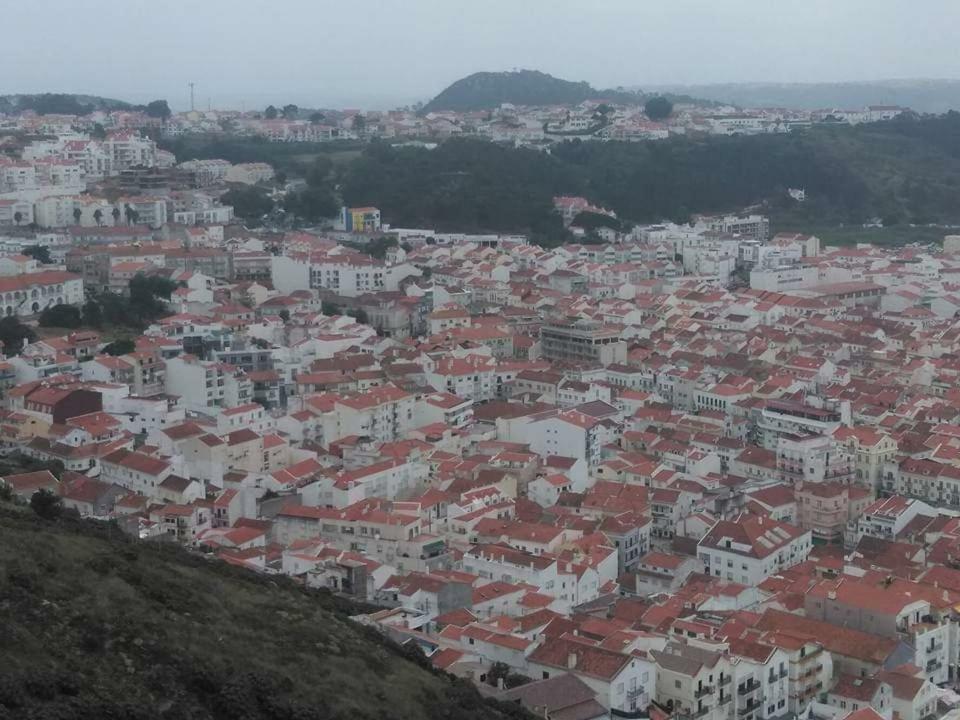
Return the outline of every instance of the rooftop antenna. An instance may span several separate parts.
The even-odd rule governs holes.
[[[190,82],[188,83],[190,90],[190,109],[192,113],[195,109],[194,94],[194,90],[195,82]]]

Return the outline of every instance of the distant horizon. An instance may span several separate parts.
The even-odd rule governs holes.
[[[220,98],[204,95],[200,84],[195,84],[195,108],[201,111],[212,110],[254,112],[262,111],[271,104],[277,107],[290,103],[306,109],[357,109],[363,111],[388,111],[421,102],[426,103],[445,89],[448,85],[425,97],[389,97],[372,93],[364,93],[342,102],[307,100],[300,92],[288,93],[274,91],[223,94]],[[621,87],[630,90],[676,91],[686,88],[759,87],[767,86],[784,87],[805,87],[851,85],[863,86],[893,84],[960,83],[960,77],[884,77],[870,80],[788,81],[764,80],[634,84],[607,86],[587,81],[596,90],[607,90]],[[185,112],[189,110],[189,88],[185,85],[182,99],[141,91],[132,92],[121,95],[89,90],[39,90],[0,92],[0,96],[59,94],[95,97],[137,105],[160,99],[167,101],[173,112]],[[478,73],[508,73],[514,70],[477,70],[462,77]],[[559,79],[582,83],[583,80],[545,73]],[[530,71],[545,72],[531,68],[523,68]]]

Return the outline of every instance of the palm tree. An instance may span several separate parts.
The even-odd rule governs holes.
[[[125,204],[124,211],[126,221],[128,225],[131,224],[132,215],[134,211],[129,204]]]
[[[102,226],[102,220],[103,214],[101,209],[97,208],[93,213],[93,217],[98,226]]]
[[[82,214],[82,210],[78,207],[73,208],[73,215],[75,222],[75,224],[79,225]]]
[[[118,207],[114,206],[111,212],[113,219],[113,224],[116,226],[122,213]]]
[[[19,211],[15,211],[13,217],[14,221],[17,226],[19,226],[22,221],[23,217],[22,213]]]

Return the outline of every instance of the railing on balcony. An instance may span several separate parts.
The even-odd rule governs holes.
[[[739,695],[743,696],[753,692],[760,687],[760,683],[755,680],[756,679],[751,678],[748,682],[740,685],[738,685],[737,691]]]
[[[694,696],[698,699],[703,697],[713,692],[713,686],[705,685],[700,687],[695,691]]]

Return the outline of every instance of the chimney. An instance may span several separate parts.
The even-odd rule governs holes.
[[[568,669],[575,669],[577,665],[578,657],[576,653],[572,651],[568,653],[568,658],[567,663]]]

